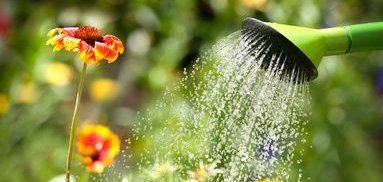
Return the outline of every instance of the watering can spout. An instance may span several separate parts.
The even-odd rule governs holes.
[[[316,69],[324,56],[344,54],[352,52],[379,50],[383,49],[383,22],[370,23],[340,27],[336,27],[323,29],[317,29],[295,26],[266,22],[262,22],[253,18],[248,18],[244,20],[243,27],[244,32],[252,32],[250,31],[264,32],[268,35],[269,39],[284,39],[282,40],[274,40],[274,41],[284,45],[277,47],[288,50],[290,57],[292,56],[295,59],[301,59],[300,62],[294,63],[294,67],[299,67],[307,71],[307,82],[313,79],[317,76]],[[311,67],[314,66],[315,71],[310,71],[314,68]],[[281,38],[278,34],[282,36]]]
[[[375,23],[370,23],[340,27],[327,28],[323,29],[316,29],[294,26],[272,23],[266,23],[286,37],[306,54],[316,67],[318,66],[323,56],[346,54],[347,53],[363,51],[379,50],[383,49],[383,22],[379,22]]]

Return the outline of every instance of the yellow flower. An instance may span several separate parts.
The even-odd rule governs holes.
[[[82,126],[79,130],[77,137],[77,150],[80,155],[81,160],[86,167],[86,169],[90,172],[98,173],[102,173],[105,167],[111,164],[119,152],[120,148],[120,140],[116,134],[115,134],[105,126],[87,123]]]
[[[100,102],[109,101],[115,98],[116,95],[118,90],[118,86],[116,82],[114,80],[108,79],[98,79],[94,81],[93,81],[90,86],[89,93],[90,97],[92,100]]]
[[[124,48],[122,43],[120,39],[113,35],[103,35],[97,28],[90,26],[79,26],[81,27],[76,27],[56,28],[49,31],[48,34],[49,39],[46,44],[48,45],[52,45],[54,51],[58,51],[64,48],[68,51],[74,52],[78,52],[80,59],[87,63],[91,63],[93,62],[98,64],[104,59],[108,61],[108,63],[114,62],[117,59],[118,55],[124,53]]]
[[[24,82],[19,85],[18,84],[17,90],[16,101],[19,103],[26,104],[30,104],[36,101],[38,96],[37,91],[36,85],[31,81],[26,81],[28,82]]]
[[[67,65],[62,63],[56,62],[52,62],[46,67],[45,74],[45,80],[50,84],[60,86],[68,85],[72,79],[73,77],[73,72],[71,68]]]
[[[10,105],[9,100],[7,96],[3,94],[0,94],[0,116],[6,114],[8,112]]]

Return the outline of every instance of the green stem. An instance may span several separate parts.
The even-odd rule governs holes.
[[[87,65],[88,64],[84,63],[80,78],[80,81],[78,87],[73,115],[71,123],[70,133],[69,144],[67,155],[66,168],[66,182],[70,182],[70,173],[72,160],[73,148],[74,141],[76,128],[77,123],[77,119],[82,92],[85,78]]]

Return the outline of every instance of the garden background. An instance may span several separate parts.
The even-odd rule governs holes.
[[[0,5],[0,182],[48,181],[54,177],[63,174],[65,165],[69,123],[74,104],[74,97],[81,67],[81,62],[71,54],[60,52],[54,53],[51,47],[46,45],[47,33],[52,28],[65,26],[84,25],[92,25],[117,36],[124,42],[125,52],[114,64],[93,65],[89,68],[80,113],[80,122],[92,120],[106,125],[116,132],[122,140],[122,149],[126,144],[124,139],[131,137],[137,111],[144,112],[159,98],[166,87],[176,82],[182,77],[184,68],[190,67],[194,61],[218,40],[241,28],[242,20],[246,17],[254,17],[260,20],[318,28],[383,20],[383,1],[379,0],[108,0],[84,1],[70,0],[66,1],[52,0],[1,0]],[[313,181],[364,181],[377,182],[383,180],[383,51],[377,51],[325,58],[319,67],[319,77],[310,83],[311,95],[311,113],[307,127],[308,135],[306,145],[300,147],[305,148],[302,166],[303,179]],[[74,157],[75,172],[84,170],[76,157]],[[129,174],[129,169],[123,169],[123,174]],[[135,150],[128,150],[124,152],[134,154]],[[162,125],[153,125],[160,129]]]

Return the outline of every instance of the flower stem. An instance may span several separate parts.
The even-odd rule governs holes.
[[[69,144],[68,148],[66,166],[66,182],[70,182],[70,173],[72,160],[73,148],[74,141],[76,128],[77,123],[77,119],[82,92],[85,78],[86,73],[87,63],[84,63],[80,78],[80,82],[79,83],[77,92],[76,97],[75,105],[72,118],[70,132]]]

